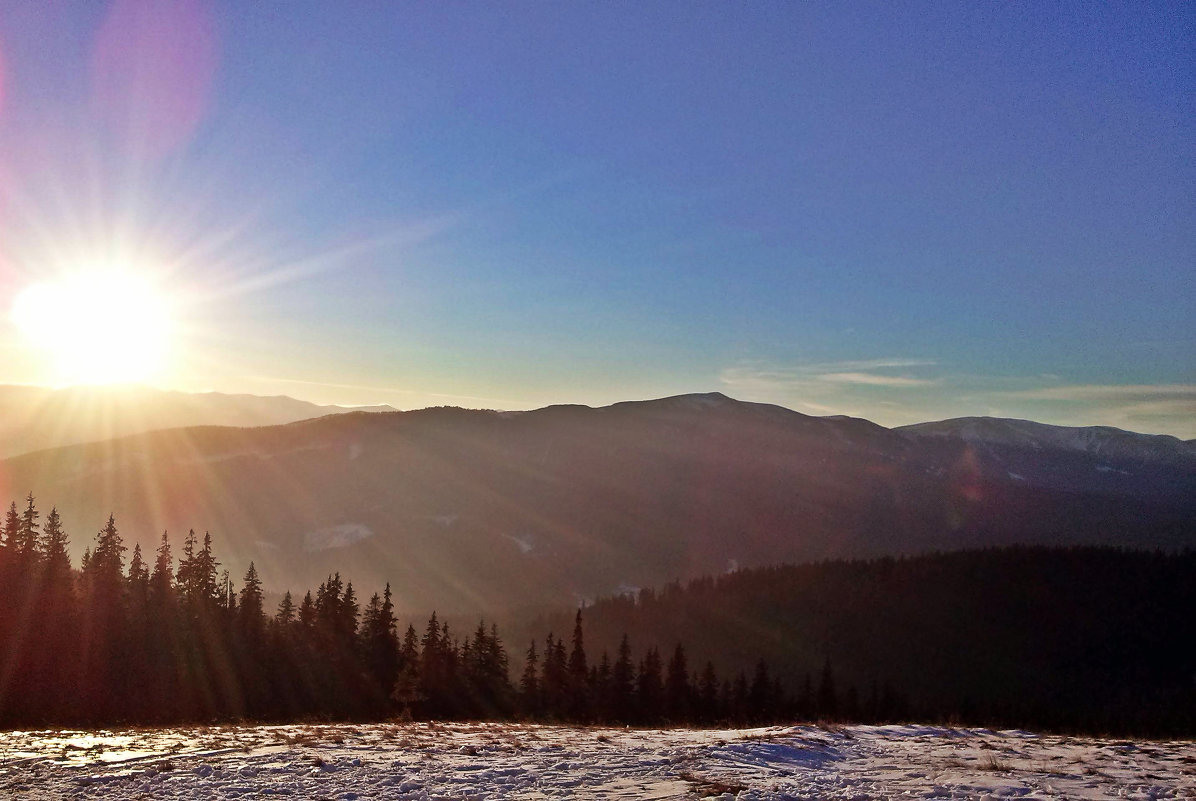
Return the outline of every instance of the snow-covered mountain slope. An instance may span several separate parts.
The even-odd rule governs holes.
[[[1073,492],[1094,492],[1130,495],[1146,499],[1179,498],[1196,490],[1196,443],[1165,435],[1147,435],[1109,427],[1063,427],[1016,419],[969,417],[902,427],[893,430],[921,447],[937,445],[970,460],[990,479],[1006,478],[1012,481]]]
[[[1148,435],[1105,426],[1073,427],[1050,425],[1026,420],[985,417],[966,417],[899,427],[894,430],[918,437],[959,439],[974,445],[1002,445],[1019,447],[1041,452],[1052,450],[1078,452],[1111,459],[1132,459],[1148,462],[1196,460],[1196,441],[1185,441],[1169,435]]]

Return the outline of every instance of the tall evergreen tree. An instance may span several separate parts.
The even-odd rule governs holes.
[[[263,633],[264,619],[262,585],[253,561],[251,561],[243,579],[243,585],[239,595],[237,607],[237,617],[240,631],[247,642],[259,643]]]
[[[19,545],[20,537],[21,517],[15,502],[16,501],[12,501],[6,515],[2,530],[2,537],[0,540],[6,548],[15,551]]]
[[[296,619],[296,613],[291,593],[288,589],[280,602],[274,618],[276,624],[285,629],[289,629]]]
[[[164,607],[168,601],[169,597],[173,595],[173,563],[170,543],[167,532],[163,532],[159,545],[156,551],[154,566],[150,578],[150,594],[155,606]]]
[[[78,634],[78,613],[73,574],[68,551],[69,541],[56,508],[52,508],[43,527],[39,546],[42,578],[36,601],[36,607],[40,617],[38,647],[34,647],[30,674],[35,684],[34,693],[39,702],[54,715],[62,715],[70,710],[70,701],[77,677],[78,661],[63,657],[76,649]]]
[[[448,684],[448,674],[447,653],[449,644],[443,633],[435,610],[429,619],[420,643],[419,690],[422,715],[433,716],[440,714],[445,705],[444,695]]]
[[[373,594],[362,616],[360,631],[361,646],[368,671],[382,699],[390,699],[394,691],[399,667],[400,653],[390,587],[388,582],[383,595]]]
[[[533,717],[538,717],[541,712],[540,705],[540,697],[538,677],[538,658],[535,641],[532,640],[526,653],[524,669],[520,681],[520,698],[521,706],[526,713]]]
[[[305,595],[299,607],[298,618],[300,626],[307,632],[313,631],[317,622],[317,612],[310,589]]]
[[[185,539],[183,553],[178,563],[177,576],[178,591],[191,610],[192,615],[211,614],[226,596],[218,580],[218,563],[213,554],[211,535],[206,531],[201,546],[192,528]]]
[[[114,516],[110,515],[106,525],[98,534],[85,571],[82,575],[85,597],[81,606],[85,613],[81,622],[81,672],[86,681],[84,695],[89,709],[100,718],[113,715],[130,677],[129,672],[121,669],[119,656],[124,652],[125,636],[128,628],[125,620],[123,554],[126,549],[115,524]]]
[[[635,700],[639,722],[649,724],[657,723],[661,717],[663,709],[663,668],[658,649],[654,646],[648,649],[640,663],[637,678]]]
[[[775,714],[773,694],[773,686],[766,662],[762,658],[757,663],[748,695],[748,713],[751,720],[758,722],[764,722]]]
[[[16,556],[24,569],[29,569],[37,560],[37,554],[40,528],[38,521],[40,514],[36,508],[34,496],[30,492],[26,499],[26,506],[21,515],[16,550]]]
[[[419,637],[413,625],[409,624],[404,634],[400,648],[400,666],[391,698],[397,703],[402,717],[409,719],[422,700],[420,673],[420,656]]]
[[[96,541],[89,563],[93,582],[106,582],[105,590],[112,590],[113,597],[118,597],[118,589],[122,580],[124,553],[127,549],[115,525],[114,515],[110,516],[105,526],[96,536]]]
[[[573,721],[587,722],[591,714],[591,705],[589,679],[584,643],[582,613],[579,608],[576,613],[570,653],[568,663],[568,673],[567,688],[569,700],[568,707],[568,715]]]
[[[691,708],[691,690],[689,682],[688,665],[684,647],[678,642],[670,659],[667,670],[664,689],[665,695],[665,708],[666,714],[671,721],[684,721],[689,719]]]
[[[62,527],[61,520],[56,508],[52,508],[46,520],[42,535],[40,547],[47,587],[53,592],[61,592],[64,598],[71,595],[73,579],[69,553],[69,539]]]
[[[624,633],[620,642],[615,663],[611,672],[610,711],[614,721],[619,722],[628,722],[631,718],[633,700],[635,673],[628,636]]]
[[[346,586],[337,611],[336,630],[339,641],[347,646],[352,644],[356,638],[359,608],[351,581]]]
[[[721,712],[718,707],[719,683],[712,661],[707,661],[702,671],[698,684],[697,694],[698,698],[698,721],[704,723],[713,723],[720,718]]]

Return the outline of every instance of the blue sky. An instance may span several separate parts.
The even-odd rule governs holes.
[[[106,252],[156,272],[177,302],[176,358],[154,382],[176,388],[287,394],[324,402],[529,408],[559,401],[595,404],[709,389],[818,414],[850,413],[890,425],[967,414],[996,414],[1072,424],[1107,424],[1196,438],[1196,12],[1190,4],[218,3],[0,5],[0,304],[66,252]],[[0,382],[51,382],[11,328],[0,335]]]

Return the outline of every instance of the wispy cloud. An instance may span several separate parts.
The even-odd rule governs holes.
[[[725,368],[720,375],[720,381],[730,387],[740,387],[756,391],[769,390],[791,392],[800,391],[824,394],[834,388],[827,385],[851,385],[896,388],[924,387],[936,384],[939,380],[908,375],[911,369],[931,367],[937,365],[937,360],[914,358],[883,358],[878,359],[825,362],[782,366],[748,364]],[[893,370],[905,371],[894,375]]]
[[[776,403],[816,415],[839,414],[866,417],[892,425],[923,420],[917,409],[895,401],[893,397],[878,397],[878,392],[915,393],[940,384],[938,378],[911,375],[938,365],[936,359],[892,357],[779,366],[758,364],[740,364],[721,370],[720,380],[729,393],[742,399]]]
[[[939,361],[932,359],[904,358],[883,358],[867,360],[854,360],[805,365],[804,369],[816,372],[827,371],[843,371],[889,369],[935,366]]]
[[[1135,431],[1170,434],[1183,438],[1196,437],[1196,384],[1069,384],[1058,374],[1017,377],[954,373],[937,375],[935,359],[887,358],[792,365],[742,364],[724,369],[719,376],[727,392],[743,399],[775,403],[813,414],[846,414],[865,417],[887,426],[972,415],[1025,418],[1061,425],[1107,425]]]
[[[899,388],[904,387],[918,387],[936,384],[938,380],[913,378],[908,376],[893,376],[862,372],[840,372],[820,374],[815,377],[819,380],[827,382]]]

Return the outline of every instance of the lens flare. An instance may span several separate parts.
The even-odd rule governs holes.
[[[65,384],[103,384],[145,381],[154,378],[166,365],[172,329],[169,297],[140,275],[124,270],[92,269],[28,286],[15,297],[11,313],[12,322],[27,340],[52,361],[58,382]]]

